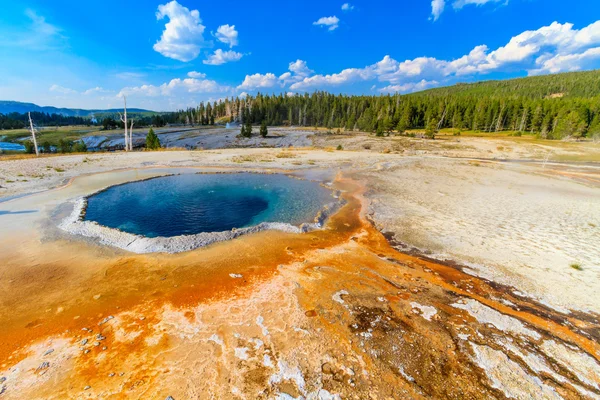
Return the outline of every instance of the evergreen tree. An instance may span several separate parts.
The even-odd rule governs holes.
[[[261,137],[266,138],[268,134],[268,130],[267,126],[266,121],[263,120],[262,124],[261,122],[260,133]]]
[[[155,150],[160,148],[161,146],[160,141],[158,137],[155,133],[153,129],[154,128],[150,128],[146,137],[146,149],[151,150]]]
[[[246,137],[250,138],[252,135],[252,129],[253,129],[251,121],[248,118],[248,120],[245,125],[246,125],[245,132]]]
[[[426,134],[427,138],[431,139],[435,139],[435,136],[437,132],[437,126],[436,121],[432,118],[431,118],[428,123],[426,129]]]

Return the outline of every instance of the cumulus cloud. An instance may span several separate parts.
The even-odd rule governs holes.
[[[554,73],[580,70],[587,67],[594,67],[594,62],[600,60],[600,47],[597,47],[588,49],[581,53],[550,56],[542,55],[536,62],[540,68],[529,70],[529,75],[537,75],[547,73]]]
[[[306,61],[299,59],[288,64],[288,71],[282,74],[278,78],[274,73],[246,75],[245,79],[237,89],[254,90],[277,87],[275,86],[283,87],[302,81],[315,72],[309,68]]]
[[[308,68],[306,61],[304,61],[299,59],[294,62],[289,63],[289,70],[298,76],[307,76],[313,72],[315,72]]]
[[[225,51],[218,49],[212,54],[207,59],[202,62],[207,65],[221,65],[228,62],[232,62],[239,61],[243,56],[243,54],[231,50]]]
[[[230,48],[234,46],[238,45],[238,32],[235,28],[235,25],[231,25],[226,24],[226,25],[219,26],[215,35],[215,36],[219,41],[224,43],[229,44]]]
[[[355,7],[352,5],[348,3],[344,3],[341,7],[342,10],[345,11],[350,11],[354,10]]]
[[[253,90],[267,88],[271,88],[275,86],[279,83],[279,79],[272,73],[261,74],[257,73],[252,75],[247,75],[242,83],[236,88],[244,90]]]
[[[572,23],[561,24],[556,22],[536,30],[526,31],[511,38],[507,44],[491,51],[486,45],[476,46],[467,54],[453,60],[445,60],[432,57],[419,57],[410,60],[398,61],[387,55],[379,62],[362,68],[349,68],[333,74],[307,76],[294,82],[288,76],[286,82],[291,82],[290,89],[302,91],[374,80],[388,84],[382,91],[408,91],[417,90],[463,76],[470,76],[506,70],[522,70],[530,74],[549,73],[578,70],[586,66],[590,67],[600,59],[600,20],[580,30],[574,29]]]
[[[398,85],[389,85],[385,87],[378,89],[379,92],[386,93],[409,93],[423,90],[434,87],[439,85],[439,82],[433,81],[422,80],[414,83],[409,83]]]
[[[431,5],[432,9],[432,13],[431,17],[433,21],[437,21],[443,12],[445,8],[445,0],[432,0]]]
[[[322,17],[318,20],[314,22],[313,21],[313,25],[327,27],[329,31],[333,31],[339,27],[339,20],[340,19],[335,16],[330,16],[332,17]]]
[[[166,57],[181,61],[188,62],[197,58],[202,47],[206,45],[203,35],[205,29],[198,10],[190,10],[174,0],[166,4],[159,5],[156,15],[157,20],[161,20],[165,18],[169,19],[159,41],[154,44],[153,49]]]
[[[231,91],[230,87],[221,85],[213,80],[189,78],[181,79],[177,78],[158,86],[152,85],[145,85],[134,87],[128,87],[124,88],[118,93],[117,97],[128,96],[145,96],[150,97],[165,96],[170,97],[188,93],[221,93]]]
[[[187,76],[191,78],[195,78],[202,79],[206,77],[206,74],[204,73],[199,72],[195,71],[191,71],[189,72],[188,72]]]

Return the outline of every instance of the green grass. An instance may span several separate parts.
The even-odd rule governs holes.
[[[577,263],[574,263],[570,265],[570,267],[576,270],[580,271],[584,270],[583,269],[581,265]]]
[[[99,134],[101,127],[73,126],[66,127],[59,127],[41,128],[36,135],[36,138],[39,146],[42,146],[46,142],[53,146],[57,146],[61,139],[65,139],[74,141],[86,136],[90,136]],[[26,138],[30,138],[30,132],[26,129],[18,129],[16,130],[8,130],[0,131],[0,137],[4,137],[3,141],[12,142],[19,142],[19,139]]]

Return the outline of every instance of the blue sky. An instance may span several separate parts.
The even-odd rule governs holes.
[[[124,94],[130,106],[161,110],[171,110],[225,97],[263,92],[303,93],[318,90],[352,94],[403,93],[456,83],[598,68],[600,61],[600,0],[421,0],[291,1],[257,0],[252,2],[191,0],[128,1],[0,0],[0,99],[32,102],[42,105],[84,108],[104,108],[121,106]]]

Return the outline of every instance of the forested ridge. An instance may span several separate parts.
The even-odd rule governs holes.
[[[220,102],[202,103],[196,108],[180,111],[180,122],[185,123],[210,124],[213,119],[257,124],[265,121],[270,125],[285,125],[326,127],[331,129],[356,130],[381,133],[394,131],[401,132],[411,129],[423,129],[431,132],[446,128],[489,132],[510,131],[536,134],[545,138],[555,139],[600,134],[600,71],[588,71],[522,78],[502,81],[489,81],[470,84],[462,84],[405,95],[355,96],[335,95],[324,92],[300,95],[269,95],[259,94],[242,98],[231,98]]]

